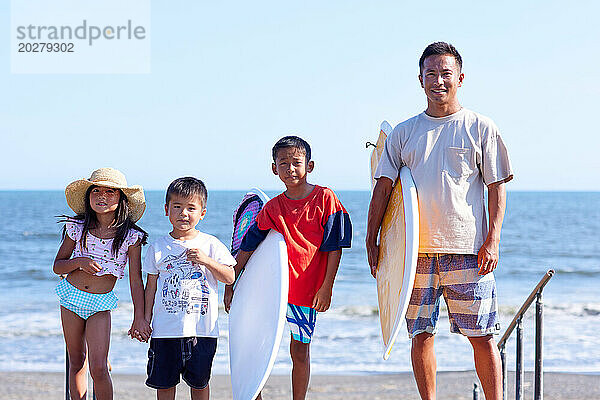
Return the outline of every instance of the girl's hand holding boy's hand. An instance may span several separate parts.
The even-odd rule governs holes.
[[[148,342],[151,336],[152,330],[148,321],[144,319],[134,319],[131,327],[128,332],[128,334],[132,339],[136,339],[141,342]]]
[[[79,265],[79,269],[89,274],[93,275],[102,270],[102,267],[95,261],[87,257],[78,257]]]
[[[211,259],[200,249],[188,249],[186,253],[187,257],[187,260],[193,262],[191,263],[205,265],[209,263]]]

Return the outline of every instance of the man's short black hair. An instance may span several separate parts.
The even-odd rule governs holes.
[[[423,72],[424,64],[425,59],[430,56],[435,55],[450,55],[454,57],[456,61],[458,68],[460,73],[462,69],[462,58],[459,53],[453,45],[445,42],[434,42],[427,46],[419,60],[420,74],[424,73]]]
[[[311,150],[310,146],[306,141],[301,138],[297,136],[285,136],[277,141],[272,149],[272,153],[273,161],[276,162],[276,157],[279,150],[292,147],[300,150],[305,153],[306,162],[311,161]]]
[[[176,195],[186,198],[190,198],[194,196],[198,196],[202,202],[202,206],[206,208],[206,205],[208,194],[204,183],[199,179],[192,177],[184,177],[174,180],[168,187],[166,195],[166,203],[168,206],[171,196]]]

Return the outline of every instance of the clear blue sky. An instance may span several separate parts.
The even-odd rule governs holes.
[[[18,75],[10,73],[10,8],[8,0],[0,4],[0,91],[0,133],[2,140],[0,189],[62,189],[69,181],[86,176],[97,167],[112,166],[124,171],[129,181],[151,189],[164,189],[172,179],[186,174],[202,178],[210,189],[281,188],[281,183],[270,172],[270,148],[279,137],[295,133],[310,141],[316,166],[311,181],[338,189],[369,189],[369,153],[363,144],[376,139],[380,122],[386,119],[393,125],[424,110],[426,101],[417,80],[419,56],[427,44],[441,39],[453,43],[463,55],[465,82],[459,93],[462,105],[491,117],[498,125],[509,148],[516,176],[509,190],[600,190],[600,141],[595,115],[600,104],[599,53],[600,34],[597,26],[600,4],[596,1],[566,1],[450,2],[351,1],[260,2],[201,2],[152,1],[152,74],[143,75]]]

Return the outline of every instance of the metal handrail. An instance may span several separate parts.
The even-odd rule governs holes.
[[[517,330],[515,386],[516,384],[515,396],[516,400],[521,400],[523,397],[523,383],[524,379],[523,362],[523,333],[522,324],[523,316],[536,298],[535,347],[534,400],[543,400],[543,353],[542,349],[543,335],[543,310],[542,293],[545,286],[555,273],[553,269],[549,269],[533,290],[523,304],[509,325],[504,334],[498,343],[502,365],[502,395],[504,400],[508,398],[507,380],[506,343],[516,327]],[[479,400],[479,388],[475,382],[473,390],[473,400]]]
[[[522,322],[524,314],[536,298],[535,346],[534,387],[534,400],[543,400],[543,352],[542,348],[543,340],[543,310],[542,293],[545,286],[555,273],[551,268],[539,282],[525,301],[511,322],[498,344],[502,365],[502,387],[503,399],[508,400],[507,380],[506,343],[516,326],[517,332],[516,355],[515,399],[520,400],[523,398],[523,383],[524,379],[523,362],[523,335]]]
[[[533,302],[536,297],[537,293],[542,291],[547,282],[551,279],[555,272],[554,270],[550,269],[546,273],[533,290],[521,307],[509,325],[507,329],[498,343],[498,349],[504,347],[508,339],[517,325],[518,320],[523,316]]]

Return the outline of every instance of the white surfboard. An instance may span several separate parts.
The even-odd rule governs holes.
[[[267,380],[273,367],[283,335],[288,296],[288,287],[289,283],[287,249],[283,236],[278,232],[271,230],[249,259],[242,274],[237,280],[229,313],[229,342],[231,381],[234,400],[253,400],[259,394]],[[266,204],[268,198],[261,190],[252,189]]]
[[[385,348],[383,356],[384,360],[388,359],[406,313],[414,283],[418,255],[419,235],[419,226],[418,205],[416,188],[409,168],[405,166],[400,169],[399,177],[390,197],[382,222],[380,234],[378,265],[376,276],[378,293],[379,311],[383,342]],[[371,158],[371,174],[373,187],[375,182],[373,178],[375,171],[383,150],[386,137],[392,132],[391,126],[385,120],[381,125],[379,137]]]

